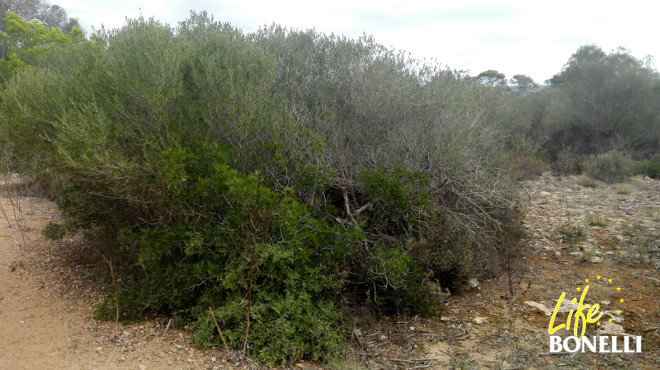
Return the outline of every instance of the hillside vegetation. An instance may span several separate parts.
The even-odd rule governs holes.
[[[272,27],[247,35],[204,14],[194,15],[174,29],[153,20],[130,20],[122,29],[95,33],[89,40],[76,39],[45,51],[37,62],[16,72],[4,88],[0,110],[3,137],[13,166],[53,186],[53,194],[67,221],[45,229],[51,237],[82,230],[117,265],[122,278],[118,293],[97,309],[99,316],[114,319],[117,306],[123,320],[158,312],[194,322],[194,340],[203,347],[222,344],[208,307],[212,307],[228,345],[267,363],[324,358],[340,353],[347,340],[340,310],[367,306],[390,312],[434,312],[433,293],[441,287],[457,288],[473,274],[493,274],[500,270],[502,249],[514,248],[520,236],[520,215],[516,208],[516,185],[512,173],[507,132],[518,120],[508,95],[486,87],[461,73],[435,68],[385,48],[366,37],[359,40]]]
[[[616,181],[641,171],[655,177],[660,166],[660,80],[656,71],[622,51],[607,55],[594,45],[581,48],[545,89],[523,74],[514,76],[513,86],[501,82],[505,76],[491,69],[476,78],[415,59],[405,53],[385,48],[370,37],[356,39],[270,26],[250,34],[196,12],[174,28],[152,19],[129,19],[121,29],[97,31],[85,38],[76,26],[66,33],[8,12],[2,35],[0,137],[6,169],[20,172],[56,201],[66,221],[48,224],[43,234],[53,239],[80,233],[114,269],[111,283],[117,289],[96,311],[98,318],[132,320],[148,314],[169,315],[177,325],[194,327],[193,340],[201,347],[225,346],[268,364],[290,363],[302,359],[326,361],[343,353],[348,339],[347,315],[359,309],[389,313],[438,314],[441,289],[460,290],[472,276],[494,276],[516,268],[522,249],[523,231],[518,179],[543,171],[546,160],[560,173],[585,172],[604,181]]]

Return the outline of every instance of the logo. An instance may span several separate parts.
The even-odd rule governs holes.
[[[609,293],[617,298],[614,304],[615,310],[602,310],[599,303],[589,304],[588,294],[590,287],[590,279],[585,279],[585,287],[576,287],[576,291],[580,296],[579,300],[574,297],[568,305],[565,300],[566,292],[561,293],[551,317],[548,328],[549,338],[549,353],[573,353],[577,352],[610,353],[641,353],[642,345],[642,337],[626,335],[623,331],[623,327],[612,322],[622,322],[625,302],[624,293],[621,287],[616,285],[612,278],[604,279],[600,275],[592,282],[601,294]],[[566,320],[558,319],[558,313],[568,313]],[[589,326],[596,335],[585,335]],[[563,337],[561,334],[570,334],[574,334]],[[600,335],[608,333],[613,335]],[[603,330],[606,325],[608,330]]]

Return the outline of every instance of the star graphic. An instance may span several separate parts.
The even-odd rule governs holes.
[[[597,279],[600,280],[601,278],[600,274],[599,276],[598,274]]]
[[[617,291],[621,291],[621,288],[619,287],[617,287]]]
[[[582,289],[579,287],[577,287],[576,290],[579,291]]]
[[[590,282],[589,281],[589,279],[585,279],[586,283]]]
[[[621,300],[620,298],[620,302],[623,303],[624,301],[623,297]]]
[[[610,319],[607,321],[611,323],[612,321],[611,317]]]
[[[611,283],[612,281],[611,277],[609,280],[608,278],[608,282]]]
[[[621,311],[619,310],[615,311],[617,312],[617,315],[621,314]]]
[[[599,322],[597,322],[597,326],[601,326],[601,323]]]

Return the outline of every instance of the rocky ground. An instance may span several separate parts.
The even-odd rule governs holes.
[[[525,264],[526,270],[512,277],[515,282],[513,308],[515,320],[510,331],[510,291],[507,276],[489,281],[474,281],[472,290],[459,296],[449,296],[440,320],[400,320],[396,323],[383,322],[365,336],[370,350],[359,357],[373,367],[423,368],[499,369],[552,368],[614,368],[653,369],[660,368],[660,181],[638,177],[624,184],[608,185],[580,177],[557,178],[547,174],[539,179],[525,183],[524,194],[527,232]],[[584,303],[598,303],[604,314],[599,323],[587,324],[586,335],[630,335],[642,337],[642,354],[593,354],[549,355],[548,330],[552,312],[563,291],[567,295],[559,309],[555,326],[565,322],[569,312],[578,307],[569,303],[572,298],[579,299],[586,285],[590,285]],[[565,336],[573,334],[562,329],[554,334]],[[393,353],[384,348],[397,348]]]
[[[459,296],[447,295],[440,318],[386,317],[355,319],[351,339],[352,349],[346,359],[330,366],[338,368],[484,368],[507,369],[540,368],[660,368],[660,181],[637,177],[625,184],[607,185],[579,177],[556,178],[547,174],[538,180],[527,182],[523,194],[527,214],[526,269],[513,275],[513,309],[515,320],[510,331],[511,291],[506,277],[487,281],[473,281],[471,290]],[[41,230],[46,223],[59,218],[53,204],[37,198],[3,196],[0,202],[5,213],[0,222],[0,369],[206,369],[257,366],[216,350],[206,352],[195,349],[188,343],[188,331],[172,327],[168,318],[154,318],[137,324],[121,325],[93,320],[93,307],[111,292],[106,265],[85,260],[86,246],[75,239],[52,243],[42,240]],[[587,325],[587,335],[619,335],[623,333],[643,337],[641,354],[592,354],[552,355],[548,353],[548,327],[550,316],[562,292],[567,294],[556,320],[557,325],[565,321],[571,309],[570,299],[579,297],[587,284],[590,288],[584,302],[599,303],[604,314],[600,322]],[[313,364],[299,363],[296,368],[313,368]]]

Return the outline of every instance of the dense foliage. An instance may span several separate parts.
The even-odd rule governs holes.
[[[211,306],[230,348],[248,349],[251,356],[267,363],[326,358],[342,352],[346,338],[340,308],[359,306],[394,312],[434,312],[433,292],[441,287],[458,288],[471,276],[495,274],[517,248],[522,232],[513,167],[525,126],[507,90],[486,85],[461,73],[422,64],[404,54],[386,49],[367,36],[358,40],[271,26],[249,35],[197,13],[174,29],[153,20],[129,20],[123,29],[93,33],[89,41],[69,42],[45,50],[30,68],[18,69],[4,86],[0,108],[0,132],[15,163],[24,173],[47,178],[56,184],[56,200],[67,222],[47,228],[49,236],[85,229],[106,257],[118,263],[122,281],[118,298],[122,317],[128,319],[151,312],[192,321],[195,342],[205,347],[222,344],[209,310]],[[99,317],[114,317],[114,297],[98,308]]]
[[[544,88],[525,75],[516,75],[508,82],[499,71],[489,70],[474,77],[420,62],[403,53],[386,49],[367,36],[356,40],[309,31],[288,30],[275,25],[247,35],[227,24],[215,22],[204,13],[194,14],[175,29],[151,19],[129,20],[122,29],[96,32],[88,39],[59,11],[37,0],[11,5],[24,12],[40,10],[40,19],[28,21],[9,11],[2,24],[0,71],[0,140],[10,167],[49,183],[66,222],[47,226],[43,234],[55,238],[81,231],[99,254],[114,261],[122,278],[118,293],[97,308],[98,317],[132,319],[148,313],[166,314],[195,328],[193,340],[202,347],[226,345],[270,364],[306,359],[324,360],[341,353],[347,342],[342,310],[358,307],[401,313],[434,314],[439,288],[460,289],[470,276],[496,274],[519,257],[522,213],[518,210],[516,178],[544,170],[540,157],[546,157],[560,174],[582,171],[594,178],[613,183],[639,171],[655,177],[660,173],[660,78],[649,62],[636,59],[622,49],[607,54],[595,46],[582,46]]]
[[[75,27],[66,35],[60,28],[49,27],[37,21],[29,22],[16,13],[11,12],[7,12],[4,21],[4,28],[0,32],[0,84],[11,77],[13,73],[27,66],[32,65],[39,59],[42,53],[51,48],[61,47],[71,42],[82,42],[84,38],[81,28]]]
[[[652,68],[650,59],[640,60],[632,56],[624,49],[617,49],[608,54],[597,46],[588,45],[580,48],[570,58],[560,73],[549,80],[550,86],[521,98],[522,105],[531,118],[530,136],[542,144],[547,158],[559,172],[579,171],[581,166],[569,162],[581,163],[590,156],[606,155],[601,162],[627,155],[636,160],[651,159],[660,152],[660,74]],[[632,161],[621,174],[620,179],[632,172]],[[592,174],[597,167],[593,159],[587,165]],[[612,174],[603,173],[602,178],[613,179]],[[601,166],[611,167],[603,162]]]

